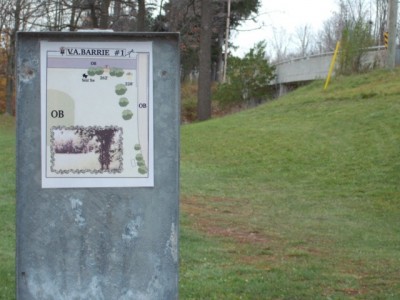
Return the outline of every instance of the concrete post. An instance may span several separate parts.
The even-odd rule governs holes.
[[[178,299],[179,123],[179,34],[86,33],[73,33],[19,33],[17,47],[17,245],[16,261],[17,299]],[[149,151],[127,142],[142,131],[135,127],[141,114],[147,119],[146,136]],[[61,134],[68,134],[87,146],[85,151],[75,145],[74,152],[59,154],[57,143],[62,144]],[[90,154],[104,162],[102,167],[73,166],[77,157]],[[101,135],[111,128],[114,135],[108,150],[99,156]],[[130,66],[123,64],[124,75],[112,75],[111,65],[129,57],[135,58]],[[100,71],[91,75],[81,66],[82,62],[102,66]],[[120,80],[127,91],[123,101],[113,88]],[[136,44],[140,48],[143,42],[150,56],[142,55],[145,59],[140,62]],[[143,151],[147,153],[128,160],[126,155],[133,151]],[[62,154],[67,157],[66,170],[62,166]],[[61,83],[54,80],[64,76],[69,79]],[[66,47],[53,48],[53,43],[65,44]],[[145,80],[144,91],[136,80]],[[134,45],[127,50],[123,44]],[[49,122],[60,122],[49,127]],[[129,107],[130,113],[122,112]],[[80,103],[87,101],[88,107]],[[50,148],[48,154],[43,148]],[[78,99],[76,95],[86,95]],[[153,178],[144,182],[143,178]],[[105,57],[112,53],[113,58]],[[74,54],[78,57],[65,57]],[[133,175],[128,174],[131,167]]]

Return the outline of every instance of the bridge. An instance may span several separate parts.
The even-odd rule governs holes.
[[[333,56],[333,52],[328,52],[304,57],[287,60],[275,64],[276,70],[276,77],[272,84],[277,85],[277,94],[280,96],[297,87],[305,83],[316,80],[326,79],[331,61]],[[364,68],[383,67],[386,59],[386,50],[383,46],[369,47],[362,59],[362,64]],[[396,56],[396,65],[400,64],[400,49],[397,49]]]

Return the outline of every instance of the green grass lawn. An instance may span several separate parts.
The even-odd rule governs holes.
[[[0,115],[0,202],[0,299],[8,300],[15,299],[15,129],[14,118],[8,116]]]
[[[400,84],[400,70],[394,72],[378,71],[369,74],[334,79],[327,92],[322,91],[323,82],[316,82],[275,101],[250,110],[210,121],[183,126],[181,132],[181,216],[180,239],[180,299],[400,299]],[[0,258],[0,299],[14,299],[15,203],[15,140],[13,119],[0,115],[0,170]]]
[[[183,299],[332,299],[400,299],[400,95],[400,72],[377,71],[371,74],[336,79],[327,92],[322,91],[323,82],[316,82],[274,102],[228,117],[182,127],[182,164],[181,171],[182,189],[181,294]],[[194,231],[187,236],[187,227]]]

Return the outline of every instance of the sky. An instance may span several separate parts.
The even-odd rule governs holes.
[[[242,26],[238,27],[238,31],[231,31],[231,36],[230,41],[239,47],[237,51],[232,51],[234,55],[242,56],[246,53],[258,42],[264,40],[267,42],[267,50],[272,51],[271,39],[275,36],[284,35],[288,37],[295,34],[297,28],[302,27],[306,25],[310,26],[311,30],[317,33],[322,27],[323,22],[331,17],[334,12],[338,9],[337,0],[261,0],[262,5],[259,11],[260,15],[257,19],[257,22],[251,21],[246,21]]]

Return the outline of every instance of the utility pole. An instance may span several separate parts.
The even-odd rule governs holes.
[[[395,67],[396,49],[396,35],[397,31],[396,29],[397,23],[398,1],[399,0],[389,0],[389,4],[388,25],[388,43],[387,54],[386,67],[389,69],[394,69]]]

